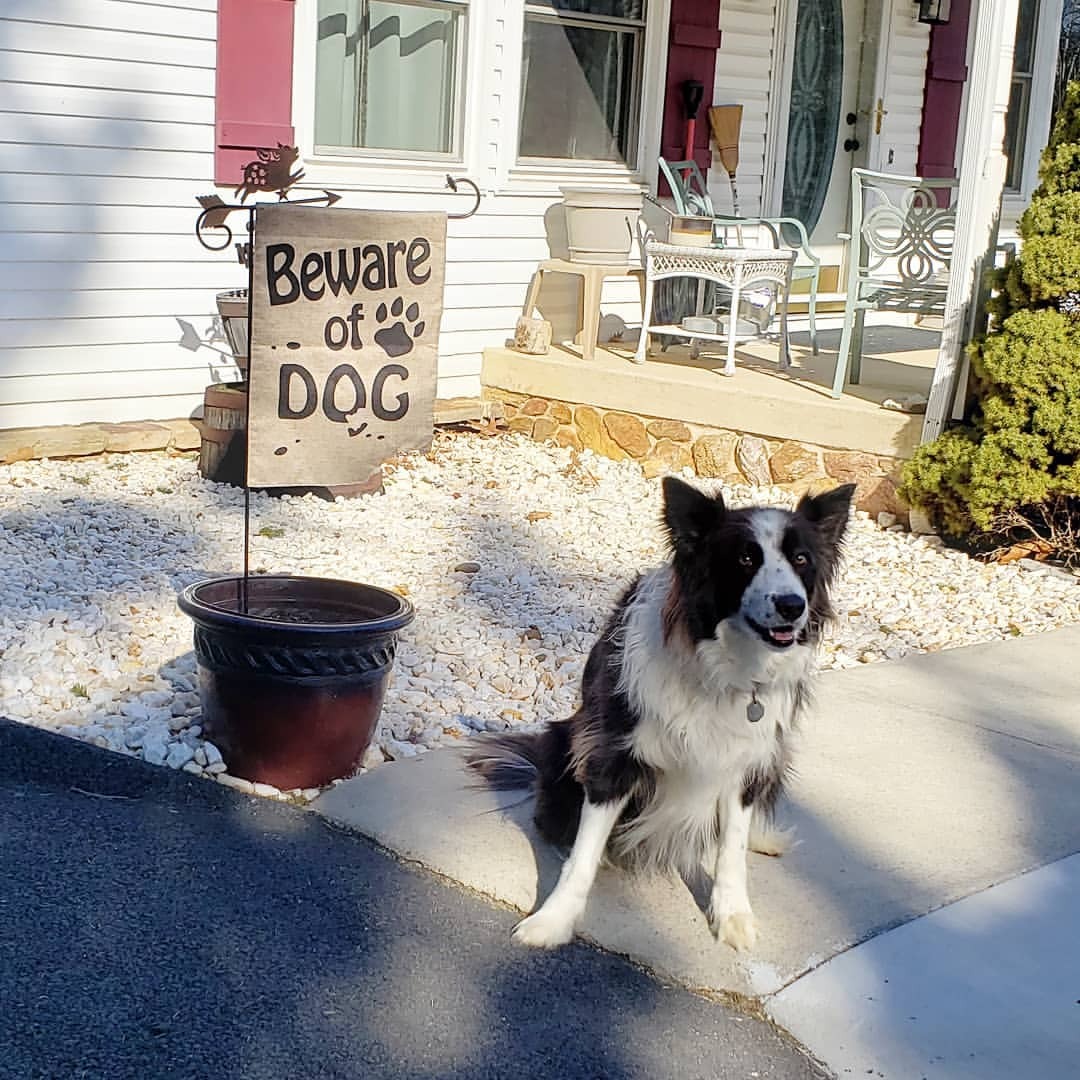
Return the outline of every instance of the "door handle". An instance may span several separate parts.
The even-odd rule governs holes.
[[[884,108],[883,102],[883,98],[878,98],[875,110],[875,134],[880,134],[881,130],[883,117],[888,114],[888,110]]]

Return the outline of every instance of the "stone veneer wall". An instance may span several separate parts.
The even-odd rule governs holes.
[[[906,522],[909,510],[897,494],[903,460],[850,450],[832,449],[795,441],[772,440],[751,434],[687,424],[676,420],[653,418],[487,388],[484,397],[503,402],[507,427],[541,441],[549,441],[579,450],[587,448],[615,460],[638,460],[648,478],[689,468],[701,477],[719,478],[730,484],[772,485],[799,495],[827,489],[840,483],[853,482],[857,485],[856,506],[872,515],[891,514]]]
[[[201,441],[200,431],[190,419],[149,422],[95,423],[36,428],[0,429],[0,465],[43,458],[62,458],[88,456],[109,452],[125,452],[163,450],[190,451],[199,449]]]

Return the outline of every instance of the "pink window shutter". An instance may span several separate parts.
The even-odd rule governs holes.
[[[243,166],[254,158],[256,148],[294,144],[295,136],[291,113],[293,57],[294,0],[219,0],[216,80],[215,183],[237,185],[242,178]]]
[[[695,79],[704,85],[704,95],[695,130],[693,157],[705,175],[712,163],[707,109],[714,103],[714,85],[717,51],[720,46],[719,16],[721,0],[672,0],[671,6],[661,141],[661,155],[670,160],[682,160],[685,150],[685,118],[680,87],[684,80]],[[669,193],[661,175],[659,179],[660,194]]]

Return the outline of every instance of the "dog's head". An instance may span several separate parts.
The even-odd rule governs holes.
[[[837,566],[855,486],[848,484],[816,496],[803,497],[794,512],[773,508],[727,509],[721,495],[710,496],[674,477],[664,480],[664,519],[670,540],[679,595],[674,607],[694,644],[714,637],[725,620],[779,652],[815,637],[830,612],[828,594]]]

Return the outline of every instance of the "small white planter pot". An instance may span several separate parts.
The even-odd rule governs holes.
[[[610,265],[626,265],[637,260],[638,242],[637,222],[642,208],[642,193],[620,189],[591,189],[561,188],[565,208],[570,260],[576,262]]]

